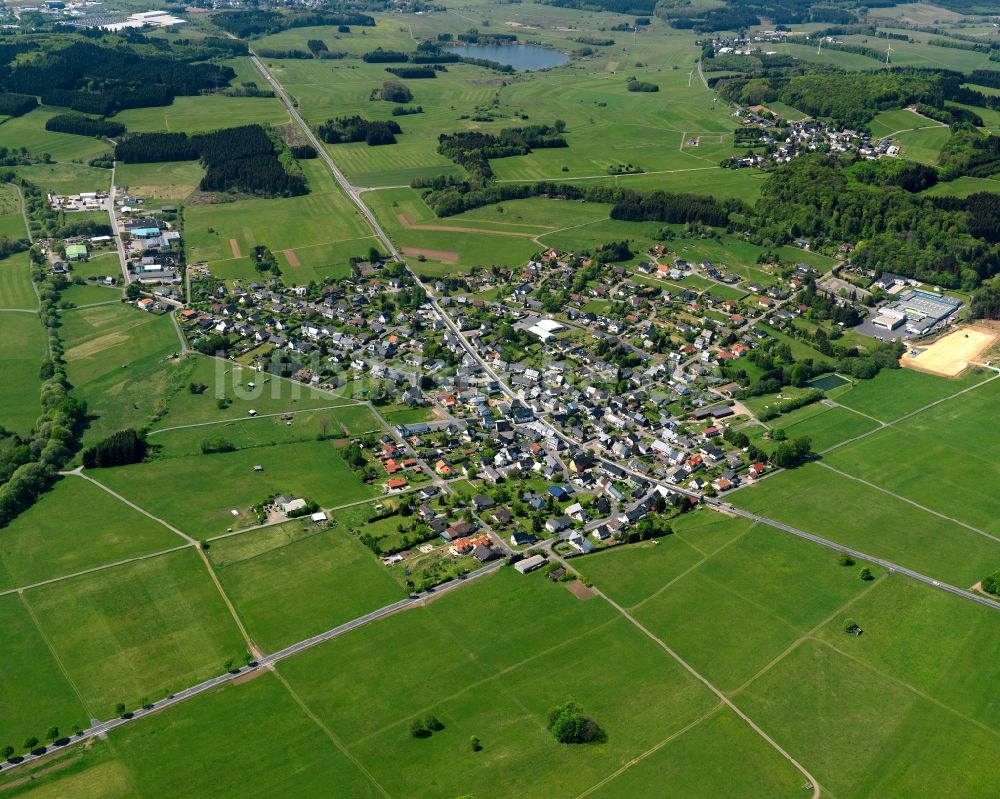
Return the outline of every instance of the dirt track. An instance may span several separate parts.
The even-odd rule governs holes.
[[[414,257],[422,255],[427,259],[451,263],[457,263],[460,256],[459,252],[410,247],[402,247],[401,250],[405,255]]]
[[[236,239],[230,239],[230,243],[232,254],[234,258],[240,258],[241,256],[239,245]]]
[[[283,250],[283,253],[290,267],[299,267],[300,263],[295,251],[291,249]]]
[[[544,235],[544,233],[536,234],[508,231],[499,231],[492,229],[483,229],[467,227],[416,224],[405,214],[397,214],[397,219],[404,228],[408,229],[447,232],[477,233],[481,234],[513,237],[533,239],[538,235]]]

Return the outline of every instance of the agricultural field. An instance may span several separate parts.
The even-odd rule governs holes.
[[[993,535],[995,544],[1000,547],[1000,497],[982,488],[1000,482],[1000,455],[995,438],[984,435],[983,425],[1000,411],[1000,385],[994,380],[965,394],[948,400],[824,456],[825,464]]]
[[[105,469],[94,473],[95,479],[192,536],[202,538],[223,533],[229,528],[238,529],[257,524],[249,509],[273,495],[288,494],[313,500],[325,508],[357,501],[375,495],[379,489],[362,484],[340,456],[333,441],[308,441],[213,454],[158,459],[149,463]],[[258,464],[263,467],[259,473],[253,470]]]
[[[12,431],[24,434],[28,433],[41,411],[39,392],[41,381],[39,373],[41,362],[47,351],[46,333],[35,312],[9,311],[0,311],[0,339],[5,344],[0,352],[0,380],[6,388],[3,401],[0,405],[0,425]]]
[[[726,500],[739,507],[760,513],[877,557],[882,557],[936,578],[967,588],[992,569],[1000,552],[1000,543],[868,485],[814,463],[765,479],[758,484],[729,494]],[[801,497],[810,497],[808,502],[801,501]]]
[[[142,698],[155,699],[222,671],[227,660],[242,661],[247,647],[197,551],[188,549],[32,589],[23,593],[24,601],[91,717],[110,718],[118,701],[134,709]]]
[[[178,536],[88,481],[77,477],[64,477],[31,508],[13,521],[0,538],[0,590],[24,586],[173,547],[185,543]]]
[[[133,195],[149,200],[183,201],[195,192],[204,174],[204,169],[198,161],[181,161],[175,162],[129,164],[121,163],[116,165],[116,184]]]
[[[47,131],[45,127],[46,121],[56,115],[65,113],[65,109],[49,108],[42,106],[20,117],[6,120],[0,127],[0,138],[5,146],[12,149],[26,148],[32,156],[40,158],[47,154],[53,161],[86,164],[99,156],[107,154],[111,148],[105,140],[89,136]],[[107,177],[105,184],[110,178],[110,174],[105,170]]]
[[[0,261],[0,310],[21,310],[34,311],[39,305],[38,299],[32,287],[29,257],[27,253],[17,253]],[[21,234],[23,237],[23,223],[18,212],[17,219],[21,226]]]
[[[343,194],[322,162],[314,160],[301,163],[310,187],[310,193],[304,196],[273,199],[247,199],[228,203],[188,206],[185,216],[185,240],[189,262],[206,262],[213,274],[227,280],[239,278],[256,279],[257,275],[249,257],[254,245],[266,245],[280,258],[284,283],[303,285],[327,276],[342,277],[349,274],[348,261],[351,256],[364,256],[377,242],[355,208]],[[296,264],[290,264],[285,251],[295,253]]]
[[[338,524],[324,530],[306,518],[217,540],[211,543],[210,556],[225,590],[232,600],[254,642],[265,651],[274,651],[400,599],[404,594],[385,566],[346,529]]]
[[[21,212],[21,202],[17,188],[9,184],[0,184],[0,235],[5,235],[14,238],[25,238],[25,224]]]
[[[61,330],[69,378],[81,398],[87,401],[91,422],[85,434],[85,442],[99,439],[126,426],[142,426],[163,410],[171,394],[179,390],[189,371],[185,363],[173,357],[179,349],[179,342],[167,315],[152,315],[128,305],[111,303],[63,311]],[[115,299],[115,293],[108,291],[107,299]]]

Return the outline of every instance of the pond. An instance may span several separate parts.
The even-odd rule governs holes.
[[[808,388],[817,389],[821,391],[828,391],[850,382],[850,381],[836,374],[830,374],[814,379],[808,383]]]
[[[558,50],[532,45],[477,45],[453,45],[450,49],[462,56],[466,57],[483,59],[512,66],[516,71],[533,71],[558,66],[568,61],[569,57]]]

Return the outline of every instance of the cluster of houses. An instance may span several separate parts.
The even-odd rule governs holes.
[[[724,165],[737,168],[762,167],[777,163],[786,163],[801,155],[818,152],[827,153],[855,153],[871,161],[885,156],[894,157],[899,156],[899,146],[890,138],[873,139],[869,133],[809,118],[778,125],[779,116],[763,105],[755,105],[735,112],[743,126],[737,133],[737,147],[749,148],[744,155],[731,157]]]

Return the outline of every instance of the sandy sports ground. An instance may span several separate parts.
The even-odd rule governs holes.
[[[900,361],[902,366],[952,378],[958,375],[995,343],[1000,339],[1000,333],[984,325],[971,325],[961,327],[927,346],[916,356],[904,355]]]

